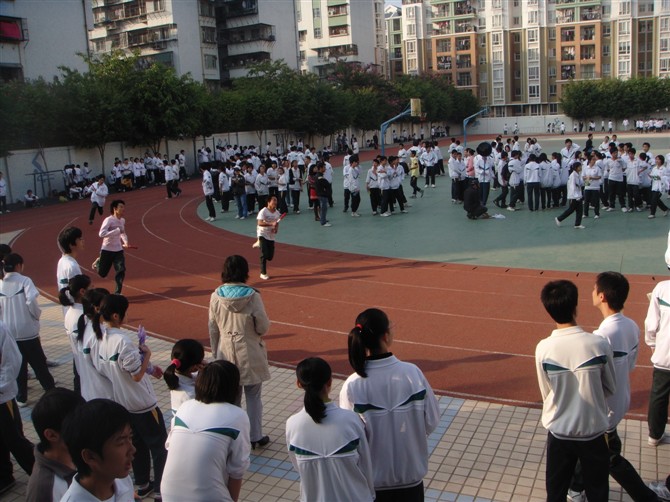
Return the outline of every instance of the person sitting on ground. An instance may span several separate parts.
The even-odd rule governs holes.
[[[62,435],[77,471],[69,488],[61,500],[65,502],[96,500],[119,502],[135,502],[133,483],[130,473],[135,452],[132,439],[131,418],[130,413],[121,405],[108,399],[94,399],[77,408],[65,421],[63,428]]]
[[[479,181],[475,178],[471,178],[464,193],[463,200],[463,208],[467,213],[467,217],[470,219],[486,219],[490,217],[487,211],[487,208],[481,204],[479,192]]]
[[[60,501],[71,483],[76,471],[67,447],[62,438],[61,432],[64,420],[71,413],[79,406],[85,403],[84,399],[72,390],[61,388],[54,388],[42,396],[33,409],[31,417],[35,429],[40,441],[34,449],[35,463],[28,484],[26,495],[26,502]]]
[[[30,208],[34,207],[39,206],[39,197],[34,194],[32,190],[28,189],[24,197],[24,201],[26,208]]]

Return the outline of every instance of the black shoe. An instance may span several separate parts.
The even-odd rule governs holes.
[[[255,450],[257,446],[261,447],[265,446],[269,444],[270,440],[269,436],[265,435],[267,436],[263,436],[260,440],[251,442],[252,449],[254,449]]]
[[[150,481],[146,487],[141,489],[139,486],[136,492],[138,496],[138,497],[143,498],[147,497],[153,493],[154,491],[154,483]]]

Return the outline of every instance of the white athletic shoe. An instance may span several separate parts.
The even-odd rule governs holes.
[[[568,490],[567,501],[570,502],[587,502],[585,492],[578,492],[570,489]]]
[[[664,439],[665,437],[664,435],[660,437],[662,438],[655,439],[651,437],[648,437],[648,445],[656,447],[657,446],[660,444],[664,443]]]
[[[599,215],[595,215],[594,218],[594,220],[596,220],[600,218]]]
[[[557,226],[560,227],[561,225],[561,223],[557,217],[555,218],[554,219],[554,220]]]
[[[352,212],[351,215],[353,217],[358,217],[362,216],[360,214],[356,212]]]
[[[575,225],[574,228],[577,229],[584,229],[587,228],[583,225]]]
[[[670,491],[667,487],[665,481],[656,481],[648,484],[648,487],[657,495],[660,500],[665,501],[670,501]]]
[[[270,279],[270,276],[266,274],[260,274],[260,277],[262,280],[266,280]]]

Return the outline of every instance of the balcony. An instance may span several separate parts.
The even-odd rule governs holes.
[[[443,21],[439,22],[435,22],[434,25],[433,35],[435,36],[444,35],[448,35],[453,33],[451,29],[451,21]]]
[[[395,59],[403,58],[402,57],[402,49],[400,48],[395,48],[393,52],[391,57]]]
[[[471,6],[469,2],[454,3],[454,16],[476,16],[476,9]]]
[[[358,56],[358,46],[355,44],[349,44],[347,45],[343,45],[332,47],[316,48],[318,59],[326,61],[333,58],[340,58],[350,56]],[[396,49],[397,57],[402,57],[401,49]]]
[[[582,9],[580,15],[581,21],[585,21],[600,20],[602,16],[599,9],[587,8],[589,9]]]
[[[575,0],[556,0],[556,4],[557,8],[561,8],[563,5],[563,7],[570,6],[570,4],[573,4],[577,1]]]
[[[575,59],[575,54],[574,47],[570,47],[566,50],[564,49],[561,53],[561,60],[564,61],[574,61]]]
[[[563,65],[565,66],[561,66],[561,79],[564,80],[574,79],[576,76],[575,66],[573,65]]]
[[[258,14],[258,7],[257,0],[223,0],[223,13],[225,18],[239,17]]]
[[[276,41],[276,36],[274,26],[266,24],[258,24],[250,26],[223,30],[219,31],[219,41],[224,44],[240,44],[259,41],[272,42]]]
[[[563,11],[558,11],[556,16],[556,20],[557,24],[566,24],[575,22],[575,16],[574,9],[570,9]]]
[[[456,67],[459,68],[470,68],[471,66],[471,60],[470,56],[458,56],[456,60]]]
[[[585,60],[595,60],[596,56],[596,54],[595,47],[591,46],[589,47],[582,47],[580,51],[580,60],[584,61]]]
[[[468,21],[461,21],[455,23],[455,33],[466,33],[471,32],[476,33],[477,29],[475,25]]]
[[[271,56],[270,52],[255,52],[257,53],[244,54],[228,57],[221,60],[221,67],[228,69],[244,68],[252,64],[270,60]]]
[[[344,26],[330,27],[329,30],[329,36],[331,37],[344,36],[348,36],[349,34],[349,27],[350,26],[346,25]]]
[[[446,53],[451,52],[451,40],[449,39],[440,39],[436,41],[436,52],[441,53]]]
[[[580,39],[583,41],[591,41],[595,40],[596,36],[595,38],[596,33],[595,28],[591,27],[589,28],[582,28],[580,35]]]
[[[441,71],[451,70],[452,68],[452,57],[450,56],[440,56],[438,57],[437,58],[437,70],[443,70]]]
[[[565,29],[561,30],[561,41],[564,42],[571,42],[575,41],[575,30],[573,29]]]
[[[469,51],[471,48],[471,42],[469,38],[460,38],[456,40],[456,50],[459,51]]]

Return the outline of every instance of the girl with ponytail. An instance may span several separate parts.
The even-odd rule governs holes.
[[[365,423],[371,451],[376,498],[378,502],[401,500],[409,502],[424,500],[423,479],[427,472],[428,454],[427,437],[436,427],[439,421],[438,403],[428,382],[419,368],[413,364],[400,361],[389,350],[394,339],[387,314],[378,309],[370,308],[359,314],[348,337],[349,361],[355,372],[347,378],[340,392],[340,406],[356,412]]]
[[[120,404],[130,412],[134,446],[137,450],[133,462],[133,469],[138,491],[147,496],[160,486],[167,453],[165,447],[167,434],[162,413],[157,404],[157,399],[152,385],[148,377],[148,370],[152,351],[144,344],[139,347],[129,339],[128,331],[121,329],[130,302],[123,295],[111,294],[104,298],[92,321],[93,330],[99,340],[98,358],[92,362],[97,370],[111,382],[113,391],[113,400]],[[162,371],[155,365],[156,370],[151,374],[156,378],[162,377]],[[154,482],[150,481],[150,466],[153,462]]]
[[[192,339],[183,339],[176,342],[172,348],[171,357],[171,362],[164,372],[163,377],[170,391],[172,413],[175,414],[183,402],[195,398],[195,380],[199,371],[203,368],[204,348],[202,344],[196,340]]]
[[[364,425],[354,412],[342,409],[328,398],[332,385],[332,372],[327,362],[320,358],[314,357],[306,359],[299,363],[296,370],[297,378],[297,386],[305,391],[303,410],[289,418],[286,425],[286,438],[290,457],[295,469],[300,474],[301,502],[343,500],[372,501],[375,496],[369,445],[366,437]]]
[[[74,356],[73,361],[74,391],[81,396],[79,364],[76,343],[78,322],[83,313],[82,299],[91,284],[90,277],[80,274],[72,277],[68,280],[68,285],[60,290],[59,295],[60,304],[65,308],[64,325],[65,329]]]
[[[111,381],[96,370],[93,362],[99,360],[99,344],[102,337],[102,331],[99,338],[93,329],[92,320],[98,310],[103,299],[110,294],[108,290],[101,288],[93,288],[86,291],[81,298],[82,314],[77,321],[74,342],[74,351],[77,368],[80,376],[81,392],[82,397],[87,401],[98,398],[107,399],[113,399],[113,391]]]

